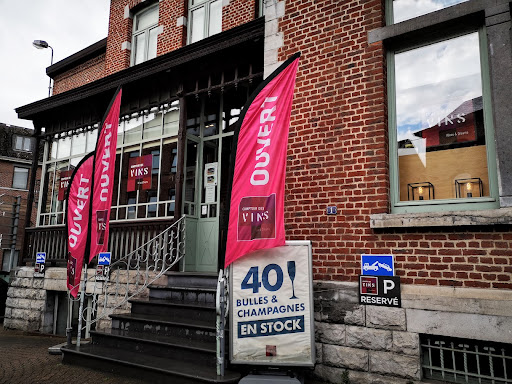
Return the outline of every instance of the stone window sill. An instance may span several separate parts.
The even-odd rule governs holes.
[[[457,211],[401,214],[375,214],[370,216],[370,227],[375,229],[380,228],[417,227],[435,227],[458,226],[498,225],[508,225],[512,224],[512,208],[495,209],[474,211]]]

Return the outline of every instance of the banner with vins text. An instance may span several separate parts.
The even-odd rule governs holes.
[[[226,267],[237,259],[253,251],[285,245],[284,218],[284,190],[289,126],[291,109],[300,52],[291,57],[267,78],[255,91],[244,106],[235,134],[236,156],[231,193],[230,208],[225,260]]]

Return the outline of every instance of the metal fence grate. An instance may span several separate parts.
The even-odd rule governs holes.
[[[512,383],[512,345],[499,343],[431,335],[421,335],[422,365],[424,379],[425,378],[457,383],[500,384]]]

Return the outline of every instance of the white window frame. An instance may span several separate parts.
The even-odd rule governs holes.
[[[14,150],[19,151],[28,152],[32,152],[32,138],[27,136],[15,135],[14,136],[14,142],[13,146]],[[19,148],[18,145],[19,140],[21,141],[21,145]],[[28,143],[28,149],[26,148]]]
[[[152,24],[143,29],[135,31],[135,27],[139,18],[145,14],[152,11],[156,8],[159,14],[159,5],[157,2],[156,4],[144,9],[136,14],[135,15],[133,21],[133,28],[131,48],[132,48],[131,57],[131,66],[136,65],[135,62],[137,50],[136,41],[137,37],[141,35],[145,35],[144,40],[144,49],[143,53],[144,57],[138,64],[140,64],[152,58],[148,58],[149,46],[150,39],[149,38],[150,32],[154,29],[158,28],[158,21],[154,24]]]
[[[187,39],[188,44],[192,44],[192,24],[193,26],[192,16],[193,12],[199,9],[204,7],[204,33],[202,38],[196,41],[196,42],[211,36],[209,29],[210,13],[210,5],[216,1],[223,1],[221,0],[205,0],[199,3],[200,4],[193,5],[194,0],[189,0],[188,22]],[[222,27],[222,15],[220,22]],[[222,3],[220,7],[223,7]]]

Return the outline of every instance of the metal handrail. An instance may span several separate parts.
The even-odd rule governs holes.
[[[69,295],[67,336],[69,346],[71,343],[71,337],[72,301],[80,301],[78,333],[77,338],[77,346],[80,346],[81,331],[85,329],[87,339],[91,324],[109,316],[117,309],[142,292],[152,283],[163,275],[183,259],[185,252],[185,216],[183,216],[162,232],[146,242],[122,258],[116,261],[110,266],[105,281],[95,274],[87,278],[87,268],[86,266],[81,283],[81,290],[79,298],[73,298]],[[85,297],[90,297],[89,304],[84,308]],[[99,312],[97,307],[101,307],[101,314]],[[85,321],[85,326],[81,326]]]

